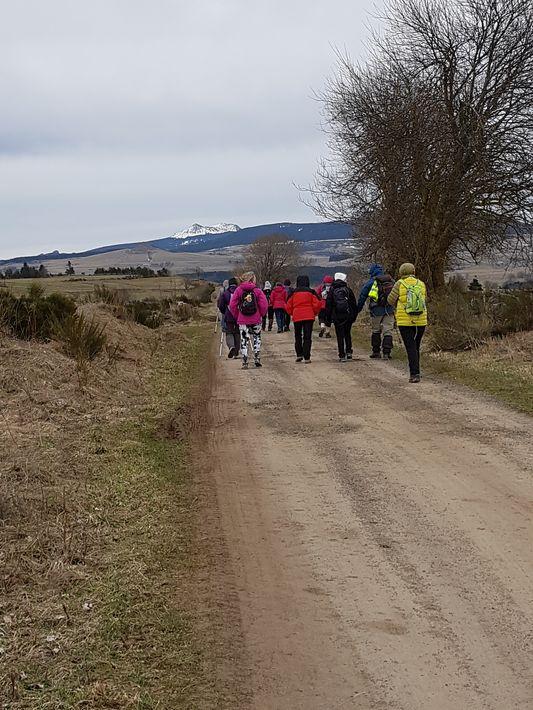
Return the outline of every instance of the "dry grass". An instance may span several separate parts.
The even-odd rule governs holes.
[[[129,299],[138,299],[149,298],[154,299],[173,298],[184,292],[184,278],[178,277],[130,278],[119,276],[58,276],[44,279],[14,279],[5,281],[2,287],[11,290],[16,296],[26,292],[32,283],[36,283],[45,289],[46,294],[54,292],[64,293],[78,300],[91,297],[95,286],[104,286],[108,288],[127,293]]]
[[[172,412],[189,413],[188,402],[202,374],[198,351],[205,346],[208,330],[197,325],[187,327],[165,324],[156,334],[131,322],[120,322],[104,307],[88,304],[82,310],[105,323],[110,339],[120,345],[120,360],[102,357],[93,365],[85,388],[80,391],[73,362],[51,344],[27,343],[4,338],[0,342],[1,446],[0,483],[0,706],[5,710],[92,708],[200,708],[199,699],[209,698],[218,707],[218,691],[204,674],[204,643],[194,638],[194,608],[187,583],[194,562],[193,527],[195,510],[191,496],[192,473],[189,461],[187,424],[178,440],[161,435],[161,421],[172,422]]]

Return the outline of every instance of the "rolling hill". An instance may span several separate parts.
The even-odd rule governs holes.
[[[31,263],[48,263],[58,260],[63,261],[104,255],[126,250],[133,250],[142,253],[151,250],[163,251],[172,254],[188,253],[192,254],[249,245],[261,237],[273,234],[280,234],[302,242],[308,246],[317,242],[331,242],[333,247],[351,239],[353,229],[350,225],[338,222],[298,223],[283,222],[242,228],[234,224],[222,224],[211,227],[206,227],[196,224],[172,236],[141,242],[114,244],[80,252],[62,252],[56,251],[1,260],[0,265],[4,267],[19,265],[24,262]]]

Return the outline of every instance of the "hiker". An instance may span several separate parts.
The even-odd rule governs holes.
[[[312,333],[315,319],[321,308],[321,301],[316,294],[310,287],[309,277],[305,275],[301,275],[297,277],[296,288],[288,299],[286,308],[287,312],[292,318],[294,325],[296,360],[299,363],[303,361],[307,364],[311,362]]]
[[[261,346],[261,329],[262,319],[268,310],[268,302],[262,290],[257,287],[255,274],[247,271],[242,277],[242,282],[233,293],[229,306],[229,310],[239,326],[240,340],[240,349],[242,357],[242,369],[248,369],[249,348],[250,344],[254,357],[254,363],[257,368],[262,367],[260,356]]]
[[[399,273],[399,279],[394,285],[388,297],[388,304],[396,306],[396,320],[408,357],[410,376],[409,383],[419,383],[421,378],[420,373],[420,347],[427,323],[426,292],[426,286],[422,281],[416,278],[414,265],[410,263],[405,263],[400,266]]]
[[[270,303],[270,298],[272,291],[272,286],[270,281],[265,281],[263,291],[268,302],[268,308],[267,315],[264,316],[262,320],[262,330],[266,331],[267,319],[268,317],[268,331],[272,330],[274,315],[274,310]]]
[[[283,285],[286,291],[287,297],[287,301],[291,296],[294,290],[291,285],[291,280],[288,278],[286,278],[283,283]],[[285,315],[285,319],[284,330],[286,332],[290,331],[290,325],[291,317],[286,311]]]
[[[321,337],[331,338],[331,328],[326,325],[326,300],[334,278],[330,275],[325,275],[322,282],[315,290],[318,296],[321,300],[321,308],[318,317],[320,328],[318,336]]]
[[[346,284],[347,275],[343,273],[337,272],[326,299],[326,313],[325,315],[327,327],[331,327],[332,322],[334,323],[338,346],[339,362],[345,362],[353,358],[353,354],[351,333],[351,329],[357,317],[357,305],[354,293],[350,287]]]
[[[394,307],[388,304],[387,299],[394,285],[394,280],[390,273],[385,273],[381,264],[373,264],[369,269],[370,278],[363,286],[360,292],[357,305],[358,312],[361,312],[368,298],[371,321],[371,345],[372,351],[369,357],[374,359],[379,358],[392,359],[394,319]]]
[[[283,285],[279,282],[277,282],[270,296],[270,304],[273,309],[278,329],[277,332],[280,333],[284,332],[285,328],[287,293]]]
[[[231,278],[228,282],[228,286],[220,292],[217,303],[217,307],[222,315],[221,320],[221,324],[222,330],[225,334],[228,351],[228,358],[231,359],[237,357],[240,346],[240,338],[239,327],[233,315],[229,309],[229,305],[233,294],[237,288],[238,282],[236,278]]]

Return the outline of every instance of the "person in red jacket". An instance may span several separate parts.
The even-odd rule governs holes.
[[[296,288],[290,297],[287,302],[286,309],[287,313],[292,317],[294,325],[295,340],[296,362],[301,362],[310,363],[311,359],[312,334],[314,321],[321,308],[321,301],[316,294],[310,287],[309,276],[302,275],[297,277],[297,281]]]
[[[282,284],[278,282],[272,291],[269,300],[274,312],[278,329],[277,333],[284,333],[285,325],[287,294],[286,290]]]

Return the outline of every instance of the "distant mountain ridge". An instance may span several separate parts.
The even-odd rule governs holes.
[[[235,224],[222,223],[212,226],[205,226],[195,223],[189,227],[173,235],[173,239],[193,239],[207,235],[220,234],[238,231],[242,228]]]
[[[209,228],[196,224],[172,236],[146,241],[110,245],[80,252],[60,252],[56,250],[52,252],[0,260],[0,265],[24,262],[31,263],[54,260],[79,258],[139,247],[160,249],[174,253],[186,252],[190,253],[210,251],[235,246],[252,244],[258,238],[274,234],[281,234],[289,238],[304,242],[349,240],[353,234],[353,228],[350,224],[336,222],[296,223],[283,222],[242,228],[235,224],[220,224]]]

